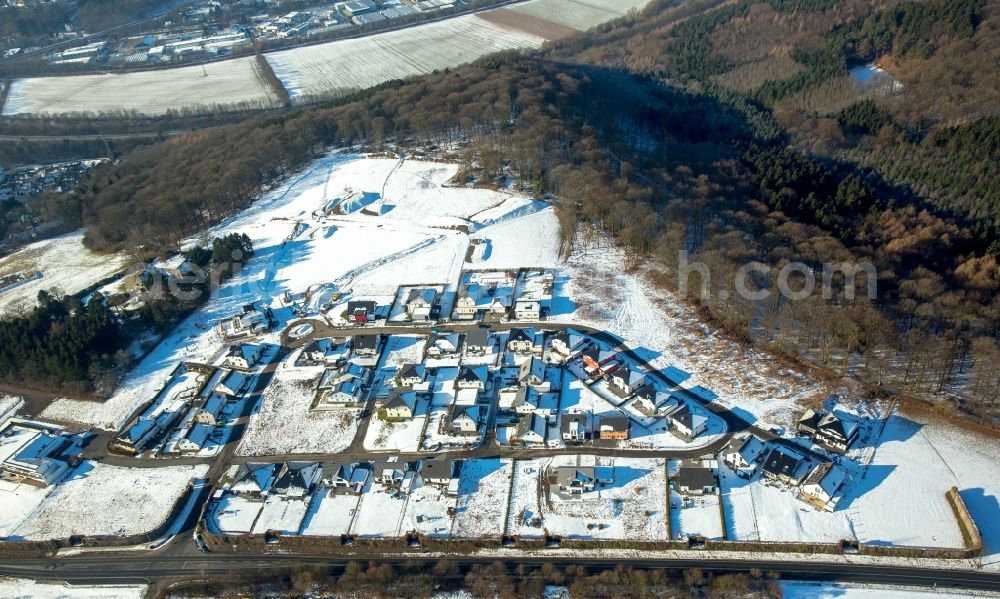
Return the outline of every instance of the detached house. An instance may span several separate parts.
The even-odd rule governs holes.
[[[523,415],[535,413],[540,407],[540,396],[536,388],[529,387],[518,387],[512,406],[515,412]]]
[[[564,359],[568,358],[586,341],[586,337],[571,329],[566,329],[553,335],[550,341],[550,346],[551,352]]]
[[[288,498],[302,498],[312,493],[322,474],[319,464],[309,463],[290,462],[283,465],[271,488],[271,493]]]
[[[547,387],[545,377],[546,368],[542,360],[534,357],[524,361],[519,368],[518,379],[518,384],[522,386],[541,387]]]
[[[716,479],[715,474],[711,469],[703,467],[687,466],[681,466],[678,472],[678,488],[681,493],[692,495],[703,495],[715,493],[716,489]]]
[[[277,464],[251,463],[245,463],[240,466],[230,486],[229,490],[235,494],[248,499],[260,499],[269,492],[275,479],[278,466]]]
[[[537,414],[533,413],[529,415],[522,416],[516,427],[513,440],[524,444],[535,445],[540,445],[546,443],[547,427],[546,419]]]
[[[810,438],[817,444],[831,451],[839,453],[846,453],[850,446],[856,441],[859,430],[859,424],[854,418],[833,412],[818,411],[810,408],[803,415],[796,426],[799,436]]]
[[[381,335],[360,335],[353,338],[353,351],[357,356],[367,358],[376,356],[380,345]]]
[[[622,397],[627,396],[633,393],[643,386],[646,380],[645,373],[639,370],[634,369],[627,365],[625,365],[612,372],[609,376],[609,380],[612,390]]]
[[[630,431],[630,420],[626,415],[613,414],[611,415],[604,415],[599,418],[598,434],[601,440],[628,440]]]
[[[426,370],[423,364],[415,363],[407,363],[400,366],[396,376],[399,386],[416,386],[426,381]]]
[[[414,413],[416,408],[416,393],[409,388],[399,387],[393,389],[387,398],[383,403],[380,412],[380,416],[387,421],[399,421],[410,420],[414,417]]]
[[[510,330],[507,342],[507,350],[517,354],[529,354],[533,352],[534,348],[534,332],[529,329],[514,328]]]
[[[812,469],[800,485],[800,498],[813,505],[819,510],[830,512],[834,511],[839,498],[838,494],[846,482],[847,477],[845,472],[830,462],[825,462],[819,464]]]
[[[458,494],[458,486],[463,462],[460,460],[451,460],[432,459],[422,461],[420,465],[419,471],[422,482],[426,485],[434,486],[445,490],[446,494],[454,496]]]
[[[411,320],[428,320],[434,307],[438,303],[439,292],[433,288],[410,289],[405,300],[405,309],[407,314]]]
[[[451,429],[453,433],[464,434],[473,434],[478,433],[479,427],[479,410],[478,406],[473,405],[469,406],[454,406],[451,421]]]
[[[465,353],[469,355],[485,355],[493,349],[488,330],[478,328],[468,332],[465,337]]]
[[[803,474],[804,464],[802,458],[778,448],[773,448],[764,460],[761,468],[762,474],[765,478],[786,484],[792,486],[798,485],[802,478]]]
[[[347,319],[354,324],[364,325],[376,319],[377,304],[373,301],[349,301],[347,305],[346,312]]]
[[[562,414],[560,427],[563,441],[575,443],[583,442],[587,439],[588,429],[588,419],[586,414]]]
[[[234,344],[229,347],[223,360],[223,364],[225,367],[242,370],[248,370],[257,364],[263,352],[264,346],[257,344]]]
[[[752,434],[744,438],[733,437],[723,452],[723,461],[728,466],[740,477],[748,479],[753,475],[765,453],[766,447],[763,441]]]
[[[486,366],[471,367],[469,366],[461,366],[457,375],[454,383],[456,390],[467,389],[473,389],[480,390],[484,389],[487,375],[487,370]]]
[[[707,430],[708,424],[708,418],[702,414],[692,409],[690,405],[685,404],[668,416],[672,428],[681,436],[687,439],[693,439]]]
[[[249,381],[248,377],[243,372],[236,370],[230,370],[216,386],[214,391],[218,393],[232,397],[241,395],[247,388]]]

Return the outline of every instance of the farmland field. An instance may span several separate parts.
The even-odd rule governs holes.
[[[192,66],[119,74],[82,75],[59,77],[42,77],[15,80],[3,110],[4,115],[40,114],[63,115],[77,113],[110,113],[133,112],[151,115],[161,115],[170,110],[195,110],[216,105],[244,105],[254,108],[275,106],[279,103],[259,73],[253,57]]]
[[[401,30],[356,39],[331,42],[327,44],[297,48],[265,55],[267,60],[293,99],[301,101],[312,96],[340,95],[395,79],[405,78],[459,65],[497,51],[540,47],[544,39],[503,29],[474,15],[470,15]]]
[[[624,15],[632,8],[642,9],[650,0],[534,0],[513,6],[509,10],[518,12],[573,29],[583,31],[605,22],[615,19]]]

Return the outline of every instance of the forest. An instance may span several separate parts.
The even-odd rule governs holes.
[[[675,289],[678,254],[682,250],[709,266],[710,292],[690,297],[707,319],[735,337],[834,376],[853,375],[873,392],[921,398],[992,421],[1000,411],[1000,271],[996,227],[1000,206],[996,162],[996,116],[988,110],[992,77],[955,81],[933,93],[919,77],[905,80],[902,94],[868,94],[848,77],[848,65],[881,56],[890,71],[905,74],[913,63],[932,71],[955,63],[960,49],[991,41],[999,2],[974,0],[914,2],[845,0],[757,1],[694,0],[681,6],[656,2],[643,13],[552,44],[539,52],[501,55],[415,80],[389,83],[327,104],[180,135],[130,152],[120,163],[96,169],[77,196],[88,244],[97,250],[160,254],[178,249],[178,241],[248,206],[266,185],[289,174],[332,147],[359,145],[380,150],[388,141],[416,146],[461,142],[461,159],[479,166],[488,180],[509,167],[538,192],[560,197],[559,216],[567,251],[579,230],[603,229],[627,249],[630,269],[653,265],[655,282]],[[877,274],[877,298],[859,292],[868,281],[834,276],[832,297],[785,301],[776,294],[755,302],[730,291],[735,272],[750,260],[770,265],[753,283],[769,289],[783,266],[798,261],[818,270],[828,264],[871,262]],[[959,124],[947,115],[966,114]]]

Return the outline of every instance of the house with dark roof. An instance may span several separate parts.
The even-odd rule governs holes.
[[[797,432],[799,436],[809,438],[818,445],[836,453],[846,453],[849,448],[856,440],[860,429],[859,422],[852,416],[834,411],[823,411],[810,408],[800,418],[797,424]]]
[[[671,427],[677,434],[683,438],[690,440],[695,438],[706,431],[708,427],[708,417],[693,408],[686,403],[679,408],[671,413],[668,417]]]
[[[598,432],[599,439],[604,440],[628,440],[630,432],[630,421],[627,416],[620,414],[607,414],[599,417]]]
[[[454,383],[455,389],[477,389],[479,390],[484,389],[487,375],[487,366],[478,366],[474,367],[464,365],[460,367]]]
[[[352,322],[359,325],[364,325],[376,319],[376,313],[377,305],[375,301],[365,300],[356,300],[354,301],[349,301],[347,305],[346,312],[347,319]]]
[[[738,476],[748,479],[754,474],[766,453],[767,447],[763,441],[751,434],[744,437],[733,437],[723,451],[723,462],[735,472]]]
[[[247,371],[257,364],[263,352],[264,346],[260,344],[244,344],[234,344],[229,346],[223,360],[223,364],[225,367]]]
[[[381,342],[381,335],[360,335],[353,338],[352,347],[355,354],[362,357],[374,357],[378,352]]]
[[[803,480],[800,486],[800,498],[822,511],[833,512],[839,500],[841,491],[848,480],[844,470],[836,466],[831,462],[824,462],[815,466]]]
[[[716,476],[714,472],[709,468],[698,466],[681,466],[678,471],[678,490],[682,493],[692,495],[702,495],[715,493],[717,487]]]
[[[577,443],[585,441],[588,435],[588,418],[586,414],[580,413],[569,413],[561,415],[560,422],[560,428],[562,437],[565,442],[573,443]]]
[[[271,493],[290,499],[300,499],[312,493],[322,476],[322,471],[318,463],[288,462],[282,466],[271,487]]]
[[[520,355],[529,354],[534,351],[534,331],[529,329],[515,328],[510,330],[507,340],[507,350]]]
[[[546,443],[547,427],[546,419],[535,413],[528,415],[522,416],[515,428],[512,441],[530,445],[540,445]]]
[[[792,486],[797,486],[802,479],[806,465],[802,458],[783,449],[775,447],[768,453],[761,466],[762,475],[766,478]]]
[[[546,368],[544,362],[538,358],[533,356],[520,364],[518,375],[518,384],[522,386],[544,387],[546,391],[548,387],[545,377]]]
[[[398,387],[391,390],[388,396],[383,402],[379,414],[382,419],[390,422],[410,420],[414,417],[416,406],[416,394],[410,387]]]
[[[248,499],[261,499],[269,492],[277,475],[278,465],[271,463],[257,463],[250,462],[240,465],[228,489],[233,493]]]
[[[405,363],[399,367],[396,378],[399,386],[414,386],[423,383],[426,379],[426,370],[423,364],[417,363]]]
[[[480,413],[478,405],[463,405],[454,407],[452,412],[451,427],[452,432],[459,434],[473,434],[478,433]]]
[[[488,353],[492,350],[492,345],[488,329],[476,328],[465,334],[465,353],[469,355],[484,355]]]

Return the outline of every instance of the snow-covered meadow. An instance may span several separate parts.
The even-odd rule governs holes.
[[[26,275],[29,280],[0,293],[0,313],[7,312],[20,305],[31,306],[35,305],[38,292],[45,289],[56,295],[72,294],[88,288],[123,269],[128,262],[124,255],[105,255],[92,252],[83,245],[83,232],[79,231],[30,244],[0,260],[0,276],[16,274]]]
[[[17,79],[13,83],[2,115],[69,115],[77,113],[106,113],[115,114],[130,112],[147,115],[162,115],[172,110],[207,110],[219,105],[243,105],[254,108],[269,108],[278,106],[279,102],[258,69],[253,56],[199,65],[114,74],[73,75]]]
[[[115,585],[89,586],[62,584],[51,582],[40,582],[29,579],[9,578],[0,578],[0,596],[21,599],[142,599],[146,597],[147,589],[146,585]]]
[[[605,22],[624,16],[633,8],[642,9],[650,0],[531,0],[531,1],[515,5],[509,9],[524,14],[580,31],[586,30]]]
[[[168,466],[153,468],[128,468],[85,461],[40,504],[31,515],[10,534],[11,539],[41,540],[63,539],[76,534],[125,536],[145,533],[155,529],[165,521],[192,480],[205,476],[208,465],[182,466]]]

